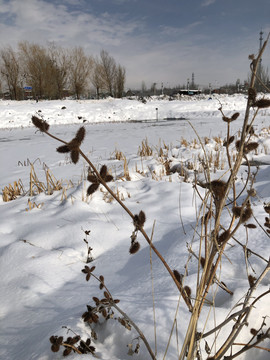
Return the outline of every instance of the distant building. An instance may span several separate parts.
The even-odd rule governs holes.
[[[177,91],[172,95],[187,95],[191,96],[201,94],[201,90],[193,89],[195,90],[191,89],[181,89]]]

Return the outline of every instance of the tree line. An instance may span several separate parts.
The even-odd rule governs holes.
[[[99,56],[88,56],[82,47],[76,47],[69,49],[60,47],[53,44],[49,44],[45,47],[35,43],[31,43],[24,41],[18,43],[16,51],[10,46],[0,49],[0,69],[1,91],[7,93],[12,100],[20,100],[25,98],[27,94],[27,88],[31,90],[31,95],[37,98],[44,99],[60,99],[67,96],[73,96],[77,99],[88,96],[91,84],[95,89],[95,94],[98,98],[103,94],[119,98],[123,95],[126,78],[126,70],[122,65],[117,63],[113,57],[105,50],[101,50]]]

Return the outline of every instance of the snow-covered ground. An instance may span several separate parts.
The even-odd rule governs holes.
[[[198,240],[193,239],[199,200],[195,195],[192,183],[195,167],[201,177],[203,152],[192,126],[200,136],[211,163],[212,179],[217,178],[226,171],[226,154],[222,143],[226,135],[226,123],[222,121],[219,106],[228,117],[237,111],[241,115],[232,124],[231,134],[237,136],[242,123],[246,104],[245,95],[204,97],[200,99],[188,98],[173,101],[153,99],[144,104],[136,100],[108,100],[17,102],[0,100],[0,191],[16,182],[23,185],[24,194],[9,202],[0,201],[0,322],[0,358],[7,360],[53,360],[62,358],[62,352],[51,353],[49,339],[51,335],[67,335],[66,326],[86,340],[92,332],[81,318],[88,304],[93,305],[92,297],[102,298],[103,294],[94,278],[87,282],[81,270],[86,266],[87,250],[86,238],[92,249],[93,260],[88,266],[96,266],[94,274],[104,276],[106,285],[114,298],[120,299],[119,306],[137,323],[154,349],[153,303],[149,246],[139,234],[140,251],[134,255],[129,254],[130,239],[133,229],[132,221],[102,187],[90,197],[85,196],[89,183],[84,179],[88,168],[82,158],[77,165],[71,163],[69,157],[54,151],[61,144],[38,131],[31,124],[32,115],[42,116],[50,125],[50,132],[67,141],[71,140],[81,124],[86,127],[86,137],[81,147],[98,169],[105,163],[115,179],[109,184],[134,214],[145,211],[146,219],[145,230],[150,236],[154,226],[153,242],[171,267],[183,273],[188,257],[187,244],[191,245],[194,252],[198,251]],[[241,302],[248,288],[245,259],[242,247],[230,240],[222,266],[221,279],[234,294],[229,295],[219,288],[214,307],[206,306],[200,324],[202,332],[207,316],[207,331],[222,322],[237,303]],[[163,359],[177,306],[179,294],[158,258],[153,255],[153,276],[158,359]],[[270,202],[270,109],[262,109],[255,120],[254,127],[258,135],[259,149],[248,156],[260,166],[255,185],[258,194],[252,201],[254,215],[263,226],[265,215],[263,204]],[[98,339],[92,343],[99,358],[105,360],[129,359],[127,344],[133,343],[133,350],[137,343],[137,333],[126,329],[113,319],[94,326]],[[182,301],[177,318],[178,341],[174,331],[166,359],[177,359],[178,348],[182,343],[190,315]],[[250,328],[259,328],[263,316],[269,315],[269,295],[261,299],[252,313],[249,325],[236,342],[248,342]],[[248,247],[266,259],[270,253],[269,237],[258,227],[249,231]],[[47,188],[45,172],[48,168],[54,182],[60,180],[62,189],[49,195],[45,192],[30,194],[31,163],[39,181]],[[195,292],[198,263],[194,257],[189,263],[186,283]],[[257,277],[267,262],[251,254],[249,272]],[[270,356],[265,350],[254,349],[239,358],[265,360]],[[149,354],[140,340],[140,352],[132,356],[137,360],[149,359]],[[269,276],[266,276],[255,295],[260,294],[269,289]],[[247,166],[242,165],[237,183],[240,188],[245,178]],[[244,244],[247,240],[246,231],[240,229],[236,238]],[[153,153],[144,157],[141,152],[147,144]],[[69,359],[86,359],[92,356],[72,354]],[[225,328],[218,341],[219,346],[229,328]],[[169,174],[166,170],[168,166],[176,171]],[[214,337],[206,340],[211,348]],[[214,285],[209,298],[218,290]],[[269,348],[269,341],[261,345]],[[87,229],[91,233],[85,238]]]

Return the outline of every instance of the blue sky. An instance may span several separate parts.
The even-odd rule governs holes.
[[[239,78],[242,82],[247,78],[249,69],[248,54],[257,53],[259,46],[259,34],[262,29],[264,40],[270,30],[270,0],[121,0],[0,0],[0,48],[9,45],[15,48],[19,41],[26,40],[44,45],[48,40],[67,48],[82,46],[87,54],[97,56],[101,49],[107,50],[121,65],[126,66],[127,76],[127,87],[140,88],[143,80],[149,88],[154,81],[159,87],[163,81],[164,86],[173,86],[186,83],[194,73],[196,82],[203,87],[211,83],[213,87],[234,82]],[[270,68],[270,51],[268,47],[263,58],[263,65]]]

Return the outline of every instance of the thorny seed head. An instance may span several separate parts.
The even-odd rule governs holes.
[[[251,327],[250,332],[253,336],[256,336],[258,332],[259,331],[253,328],[252,329]]]
[[[258,227],[254,224],[249,223],[251,224],[246,224],[245,227],[250,229],[254,229]]]
[[[69,142],[68,143],[57,148],[57,152],[61,153],[65,153],[70,152],[71,154],[71,159],[74,164],[75,164],[78,162],[79,158],[79,149],[82,142],[85,136],[85,128],[83,127],[81,127],[77,132],[74,138]]]
[[[241,217],[241,222],[246,222],[252,215],[252,210],[250,206],[251,205],[247,205]]]
[[[232,122],[233,121],[237,119],[239,117],[240,113],[238,112],[234,113],[231,117]]]
[[[203,269],[205,265],[205,258],[203,257],[200,258],[200,263],[202,267]]]
[[[204,225],[210,220],[213,215],[213,211],[209,210],[204,216],[203,215],[201,220]]]
[[[100,172],[100,176],[105,182],[109,182],[113,180],[113,176],[109,174],[108,173],[107,166],[105,165],[104,164],[101,168]]]
[[[241,207],[237,206],[233,207],[232,211],[235,217],[237,218],[241,217],[240,219],[241,223],[246,222],[252,215],[252,210],[250,204],[247,204],[244,210],[241,209],[244,207]]]
[[[251,190],[247,190],[248,195],[252,197],[255,197],[257,193],[255,189],[253,188],[249,189]]]
[[[192,296],[191,295],[191,290],[189,286],[185,286],[184,289],[188,297]]]
[[[223,232],[219,235],[218,234],[217,241],[220,244],[222,244],[228,240],[229,240],[230,236],[230,232],[231,231],[227,230]]]
[[[263,108],[267,108],[270,107],[270,99],[262,99],[264,98],[260,99],[256,101],[255,102],[253,105],[254,107],[258,107],[259,109]]]
[[[248,279],[250,287],[253,287],[255,283],[256,279],[254,276],[250,275],[249,274]]]
[[[265,212],[269,214],[270,214],[270,203],[269,203],[265,205],[264,208]]]
[[[178,272],[177,270],[173,270],[173,273],[175,277],[179,284],[182,284],[182,281],[183,275]]]
[[[99,183],[94,183],[90,185],[87,190],[87,194],[90,195],[94,193],[99,187]]]
[[[225,116],[223,116],[222,120],[223,118],[223,122],[224,121],[228,123],[229,123],[236,120],[239,116],[240,114],[241,113],[237,112],[233,114],[230,118]]]
[[[230,136],[229,140],[227,141],[226,139],[223,143],[223,147],[224,145],[225,147],[230,145],[232,142],[233,144],[233,142],[235,138],[234,136]]]
[[[41,132],[45,132],[49,130],[49,125],[45,120],[41,119],[36,116],[33,115],[32,118],[32,122],[34,126],[38,128]]]
[[[140,248],[140,243],[138,241],[134,241],[133,243],[132,241],[129,251],[129,253],[133,255],[134,254],[138,252]]]
[[[238,206],[234,206],[232,209],[233,214],[236,218],[240,217],[241,213],[242,207]]]
[[[214,197],[217,199],[215,200],[220,200],[223,198],[224,198],[226,190],[226,185],[227,185],[224,181],[220,180],[214,180],[208,185],[208,189],[209,188],[211,192],[212,190]]]
[[[251,142],[249,143],[244,145],[244,152],[245,154],[249,153],[249,152],[257,149],[259,145],[259,144],[255,142]]]
[[[247,129],[248,133],[248,134],[253,135],[255,134],[255,131],[253,126],[252,125],[248,125]]]
[[[75,138],[79,144],[80,145],[83,141],[85,136],[85,132],[86,132],[84,127],[80,127],[76,134]]]
[[[134,216],[133,222],[136,229],[137,228],[143,227],[146,220],[146,216],[144,212],[143,211],[139,211],[141,212],[137,215],[134,215]]]

